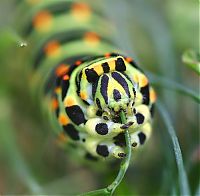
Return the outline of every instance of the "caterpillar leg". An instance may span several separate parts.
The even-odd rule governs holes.
[[[106,121],[99,117],[95,118],[93,118],[88,120],[85,125],[85,129],[90,135],[97,136],[104,136],[105,139],[109,134],[109,136],[116,135],[119,133],[123,132],[124,130],[120,127],[123,125],[119,123],[115,123],[111,121]]]
[[[121,158],[125,157],[125,152],[123,148],[119,146],[118,147],[115,143],[108,141],[110,142],[104,141],[99,141],[98,139],[91,137],[87,139],[85,143],[86,150],[92,155],[96,157],[106,158],[110,157]]]
[[[125,150],[121,147],[116,145],[113,143],[101,143],[97,145],[96,149],[96,153],[100,156],[104,157],[109,156],[107,157],[123,158],[126,156]]]
[[[125,126],[124,129],[129,128],[129,129],[132,133],[132,129],[134,132],[135,128],[136,128],[140,127],[147,123],[150,119],[151,117],[149,109],[149,107],[143,104],[143,105],[136,106],[133,110],[133,115],[128,117],[127,119],[127,123],[133,122],[132,123],[130,127],[130,128]],[[123,126],[122,127],[123,129]]]
[[[150,123],[151,122],[148,122],[142,126],[139,130],[131,134],[131,144],[134,149],[137,148],[142,145],[148,140],[150,136],[152,131],[152,127]]]

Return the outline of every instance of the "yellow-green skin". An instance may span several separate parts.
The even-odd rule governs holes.
[[[30,85],[33,90],[33,94],[39,96],[43,107],[49,111],[51,120],[55,128],[55,132],[63,143],[75,143],[87,158],[93,159],[114,157],[122,159],[125,155],[125,144],[124,131],[127,127],[131,135],[131,141],[133,149],[137,148],[145,142],[150,136],[152,129],[152,118],[153,108],[156,98],[154,90],[150,87],[148,79],[131,58],[119,55],[114,45],[110,40],[112,29],[109,24],[98,15],[97,16],[87,4],[64,0],[53,1],[35,0],[26,0],[21,6],[20,10],[31,8],[31,12],[22,22],[22,29],[26,29],[25,33],[29,44],[33,47],[30,53],[32,61],[27,71],[30,79]],[[125,112],[127,120],[125,125],[121,123],[119,116],[121,109]],[[66,6],[67,11],[63,11],[63,6]],[[31,23],[28,29],[25,24]],[[51,7],[56,8],[57,5],[57,11]],[[112,51],[116,53],[109,53]]]

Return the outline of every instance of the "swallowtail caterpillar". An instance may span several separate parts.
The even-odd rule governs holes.
[[[26,69],[29,79],[30,86],[39,97],[44,108],[50,112],[51,120],[56,125],[55,134],[65,142],[73,143],[83,151],[86,157],[94,159],[103,159],[111,157],[122,158],[126,156],[125,151],[125,145],[124,130],[128,128],[131,136],[131,140],[132,148],[135,149],[143,145],[150,136],[152,131],[152,119],[154,104],[156,100],[156,95],[153,89],[150,85],[148,79],[132,58],[121,55],[119,50],[111,40],[112,34],[112,27],[102,16],[98,9],[93,9],[85,3],[66,0],[26,0],[21,3],[19,11],[24,14],[19,28],[32,50],[27,52],[30,57],[26,65]],[[123,110],[127,119],[127,124],[122,124],[118,114]],[[23,12],[25,10],[32,10],[29,12]]]

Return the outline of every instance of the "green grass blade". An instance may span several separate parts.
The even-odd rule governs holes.
[[[175,157],[178,170],[179,182],[181,195],[190,195],[190,193],[187,176],[186,173],[183,162],[182,154],[178,139],[176,135],[176,132],[171,122],[171,120],[168,113],[163,106],[159,100],[158,101],[157,105],[158,107],[159,113],[160,113],[166,126],[168,132],[172,141]]]
[[[195,196],[199,196],[200,194],[200,183],[199,181],[199,185],[195,194]]]
[[[173,90],[182,94],[188,96],[198,103],[200,103],[200,98],[199,94],[195,92],[189,88],[177,82],[162,76],[159,76],[150,72],[147,72],[147,74],[149,77],[152,85],[157,86],[155,87],[160,87],[168,89]]]
[[[6,157],[6,162],[12,170],[18,177],[21,182],[25,185],[26,185],[32,194],[42,194],[41,189],[39,185],[32,175],[17,146],[16,141],[14,134],[14,132],[15,132],[9,119],[10,119],[10,114],[9,109],[10,103],[6,100],[0,96],[1,111],[0,120],[0,148]]]

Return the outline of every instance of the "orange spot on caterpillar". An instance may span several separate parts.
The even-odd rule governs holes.
[[[67,98],[64,102],[65,107],[69,107],[73,105],[75,104],[73,103],[75,103],[73,98],[69,97],[67,97]]]
[[[127,57],[125,60],[130,63],[131,62],[134,60],[130,57]]]
[[[153,88],[151,88],[150,91],[150,100],[153,104],[156,100],[157,98],[157,96]]]
[[[55,89],[55,93],[57,94],[61,93],[61,89],[62,88],[58,87],[56,88]]]
[[[34,16],[33,21],[33,25],[35,29],[41,32],[45,32],[49,30],[52,25],[52,16],[49,11],[44,10],[39,12]]]
[[[80,92],[80,95],[81,99],[86,100],[87,98],[87,94],[84,92]]]
[[[143,74],[142,73],[139,77],[139,85],[142,87],[146,86],[148,83],[148,78]]]
[[[58,100],[54,98],[53,100],[52,98],[52,107],[55,111],[57,109],[59,104],[58,105]]]
[[[106,53],[104,56],[107,58],[108,58],[112,55],[110,53]]]
[[[60,124],[63,125],[67,125],[69,123],[69,119],[63,114],[60,114],[59,116],[59,120],[58,118]]]
[[[58,66],[55,72],[56,74],[56,76],[60,77],[67,73],[69,70],[69,66],[65,64],[62,64]]]
[[[44,51],[47,56],[55,56],[59,54],[60,52],[60,46],[59,42],[54,40],[55,41],[51,41],[45,45],[47,46],[44,47]]]
[[[83,62],[79,60],[75,62],[75,66],[76,64],[77,66],[81,64]]]
[[[72,6],[71,10],[72,14],[75,18],[75,19],[80,21],[84,21],[88,20],[91,14],[91,9],[87,4],[83,3],[74,3]]]
[[[89,44],[95,46],[97,45],[95,44],[98,44],[100,40],[99,34],[98,36],[95,32],[87,32],[84,36],[84,40]]]
[[[69,78],[69,75],[64,75],[63,78],[63,80],[69,80],[70,76]]]

